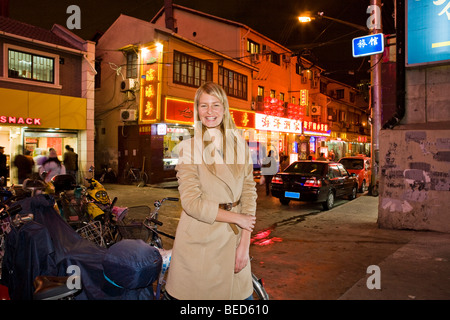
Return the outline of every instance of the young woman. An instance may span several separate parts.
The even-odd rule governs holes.
[[[206,83],[197,90],[194,101],[194,118],[195,122],[194,137],[179,143],[179,162],[176,168],[181,202],[183,209],[177,229],[166,287],[168,294],[175,299],[195,299],[236,300],[250,298],[253,293],[249,255],[250,236],[255,224],[256,200],[257,196],[253,174],[253,167],[247,144],[237,129],[230,115],[227,97],[224,91],[218,84]]]

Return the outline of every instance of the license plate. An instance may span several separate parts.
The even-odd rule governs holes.
[[[300,193],[296,192],[291,192],[285,191],[285,197],[288,198],[292,198],[299,199],[300,197]]]

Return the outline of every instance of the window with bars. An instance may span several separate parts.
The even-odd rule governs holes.
[[[213,67],[213,63],[176,51],[174,51],[173,76],[173,82],[179,84],[195,87],[200,87],[204,82],[212,81]]]
[[[24,52],[12,49],[8,49],[8,77],[13,78],[25,79],[49,83],[54,83],[55,71],[54,72],[55,64],[55,59],[31,53]]]
[[[246,100],[247,98],[247,90],[248,78],[244,75],[220,66],[219,67],[219,77],[218,82],[222,87],[228,95],[233,97]]]

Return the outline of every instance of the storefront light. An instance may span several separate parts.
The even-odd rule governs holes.
[[[156,45],[156,48],[158,52],[162,52],[163,50],[163,44],[159,42],[158,42],[154,45]]]

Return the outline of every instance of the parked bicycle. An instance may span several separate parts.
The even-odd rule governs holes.
[[[138,186],[139,187],[144,187],[148,182],[148,177],[147,173],[143,170],[136,168],[131,165],[127,164],[123,173],[123,178],[125,183],[130,184],[134,184]]]
[[[172,240],[176,237],[158,229],[158,226],[162,226],[163,224],[159,219],[159,211],[162,205],[166,200],[171,201],[178,201],[179,198],[167,197],[160,200],[156,200],[154,203],[154,209],[152,212],[148,206],[143,206],[137,207],[140,213],[140,217],[138,214],[132,214],[137,212],[130,208],[127,214],[118,225],[120,235],[124,238],[139,238],[143,240],[147,243],[155,247],[159,250],[162,257],[162,266],[155,290],[155,299],[170,299],[164,290],[166,275],[170,265],[172,250],[170,249],[164,249],[163,241],[161,237],[162,236]],[[252,281],[254,290],[253,295],[254,299],[259,300],[269,300],[269,297],[263,285],[262,280],[252,273]],[[138,220],[146,210],[148,212],[143,220]]]

